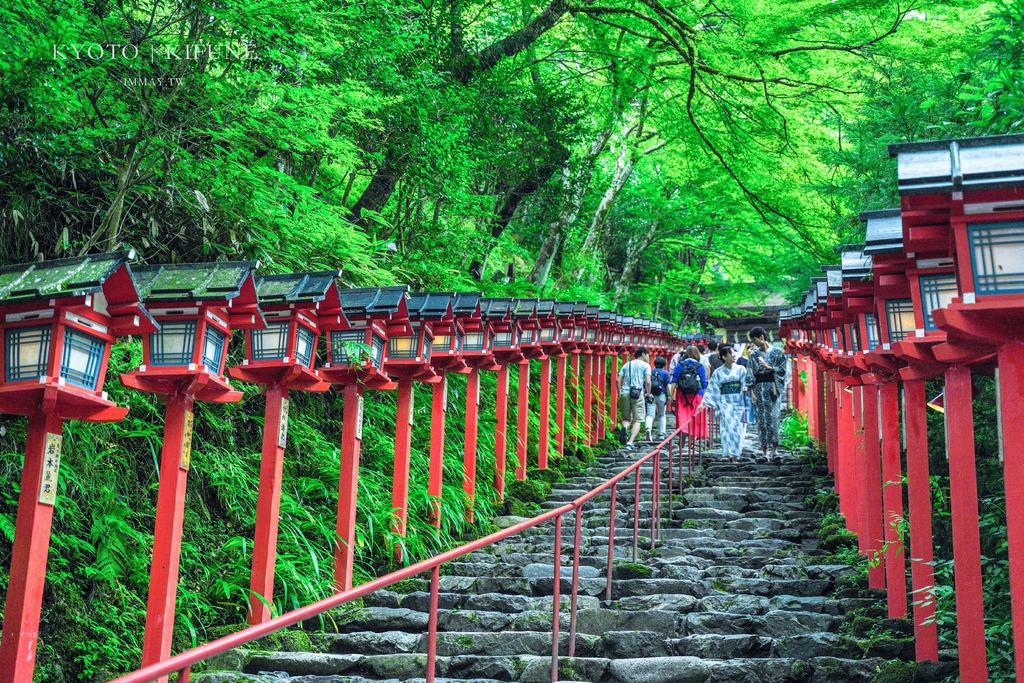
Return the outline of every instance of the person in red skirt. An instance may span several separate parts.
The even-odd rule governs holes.
[[[701,362],[701,355],[697,347],[691,345],[685,349],[682,360],[676,367],[671,377],[670,390],[675,398],[677,426],[685,426],[684,433],[695,439],[707,438],[707,426],[705,414],[693,417],[702,401],[704,392],[708,386],[706,370]]]

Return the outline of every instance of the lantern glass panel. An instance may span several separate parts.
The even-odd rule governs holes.
[[[388,353],[390,358],[399,359],[407,359],[416,357],[416,335],[411,336],[391,336],[388,340]]]
[[[60,375],[67,383],[83,387],[90,390],[96,390],[106,345],[105,341],[71,328],[65,328]]]
[[[540,332],[540,342],[553,342],[555,339],[555,334],[556,330],[553,328],[543,328]]]
[[[1024,222],[1017,222],[968,225],[968,238],[970,246],[975,292],[980,295],[1015,293],[1024,292]]]
[[[561,329],[560,338],[563,340],[571,340],[572,338],[573,331],[572,327],[564,327]]]
[[[7,329],[5,337],[5,381],[34,380],[47,375],[51,335],[51,325]]]
[[[208,324],[205,332],[203,349],[202,364],[209,370],[219,375],[221,371],[221,366],[224,356],[224,351],[226,338],[223,333]]]
[[[315,355],[316,335],[314,332],[302,325],[298,325],[298,330],[296,339],[295,354],[296,359],[303,365],[309,367]]]
[[[521,343],[525,343],[528,344],[533,343],[534,337],[534,330],[529,329],[527,330],[523,330],[521,334]]]
[[[496,332],[494,339],[494,346],[498,348],[507,348],[513,345],[513,334],[510,330],[506,332]]]
[[[596,328],[589,328],[587,331],[587,341],[593,342],[596,341],[597,332]]]
[[[252,360],[269,360],[283,358],[287,352],[287,346],[291,322],[268,323],[265,329],[252,329]]]
[[[385,346],[385,342],[383,338],[373,333],[371,340],[371,361],[376,367],[380,368],[383,361]]]
[[[847,324],[849,342],[851,346],[850,350],[851,350],[855,353],[861,353],[862,348],[858,326],[855,323]]]
[[[484,332],[480,332],[468,332],[465,337],[464,347],[466,351],[484,351],[485,336]]]
[[[190,365],[193,361],[197,321],[168,321],[161,323],[161,331],[150,333],[150,364],[156,366],[171,366]]]
[[[580,326],[575,327],[574,339],[581,342],[584,338],[585,332],[585,328]]]
[[[616,343],[621,343],[622,339],[622,334],[618,332],[616,332],[613,336],[613,342]]]
[[[434,343],[438,348],[439,353],[445,353],[452,349],[452,335],[445,334],[443,335],[438,335],[434,337]]]
[[[867,336],[868,350],[871,351],[875,350],[879,344],[879,332],[877,320],[874,314],[869,313],[865,315],[865,324],[867,331]]]
[[[457,330],[455,331],[456,337],[456,348],[455,346],[456,353],[461,354],[464,344],[464,336],[463,331]]]
[[[331,364],[348,364],[356,361],[360,352],[356,351],[350,352],[350,345],[357,344],[365,344],[365,331],[360,330],[331,331]]]
[[[830,333],[831,349],[836,350],[838,349],[838,337],[836,328],[831,328]]]
[[[958,294],[955,274],[923,275],[919,277],[925,320],[925,330],[937,330],[932,313],[936,310],[946,307]]]
[[[423,339],[423,358],[429,358],[432,352],[433,341],[431,337],[427,335],[425,331],[421,330],[417,335]]]
[[[915,322],[912,299],[900,299],[898,300],[887,300],[885,304],[889,331],[889,343],[895,343],[901,341],[915,329]]]

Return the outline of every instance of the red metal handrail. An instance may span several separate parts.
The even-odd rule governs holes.
[[[552,681],[558,680],[558,662],[561,562],[561,516],[576,511],[568,655],[574,656],[582,506],[610,488],[611,495],[606,599],[610,600],[615,528],[615,503],[618,483],[631,474],[635,475],[634,493],[633,558],[636,562],[640,505],[640,467],[653,459],[651,515],[651,545],[652,549],[660,533],[661,459],[662,448],[667,448],[670,504],[670,515],[672,508],[672,441],[679,436],[679,487],[682,495],[682,437],[688,421],[659,443],[648,453],[603,483],[569,503],[499,531],[467,543],[358,586],[183,652],[168,659],[114,679],[108,683],[147,683],[178,672],[178,683],[187,683],[192,665],[256,640],[405,579],[430,571],[430,604],[429,608],[426,681],[430,683],[434,680],[440,566],[551,520],[555,520],[552,666]],[[692,453],[695,438],[689,438]],[[688,465],[693,468],[692,454]]]

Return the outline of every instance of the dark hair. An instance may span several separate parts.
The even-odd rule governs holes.
[[[714,340],[710,340],[712,341],[709,341],[707,346],[709,351],[712,352],[716,351],[718,347],[718,342]]]
[[[659,356],[655,359],[654,364],[656,368],[664,368],[667,364],[666,360],[663,356]]]
[[[724,359],[725,356],[733,352],[733,348],[730,344],[722,343],[718,348],[718,353],[719,357]]]
[[[638,358],[650,352],[645,346],[640,346],[634,351],[633,358]]]
[[[751,329],[748,334],[748,337],[751,341],[757,338],[767,339],[767,333],[763,327],[758,326]]]

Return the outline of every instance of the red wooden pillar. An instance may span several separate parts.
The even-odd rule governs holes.
[[[885,560],[888,613],[889,618],[904,618],[907,613],[907,591],[905,554],[897,526],[903,515],[902,470],[900,451],[900,434],[898,396],[898,385],[893,381],[880,386],[880,399],[884,525],[884,536],[886,544]]]
[[[345,385],[341,445],[338,508],[336,527],[335,570],[334,588],[337,593],[350,589],[353,584],[353,575],[358,477],[363,415],[363,388],[356,384]]]
[[[248,624],[254,625],[265,622],[272,618],[270,600],[273,593],[284,456],[284,444],[281,438],[282,418],[287,419],[283,410],[287,403],[288,389],[278,385],[267,386],[258,499],[253,544],[253,563],[251,575]]]
[[[446,412],[447,406],[447,372],[440,371],[441,379],[432,386],[431,433],[428,478],[428,494],[430,501],[429,521],[436,527],[440,529],[443,491],[443,468]],[[469,407],[467,404],[466,445],[467,450],[472,439],[474,453],[475,447],[477,426],[475,418],[470,424],[469,418]],[[467,383],[467,401],[469,397],[468,382]],[[478,373],[477,369],[472,372]]]
[[[945,408],[947,452],[949,458],[955,589],[957,612],[960,676],[962,683],[981,683],[988,680],[987,671],[981,565],[980,560],[980,540],[973,423],[971,374],[969,367],[958,365],[948,366],[945,375]]]
[[[592,354],[583,355],[582,371],[583,375],[583,404],[582,427],[584,434],[584,445],[593,445],[592,415],[593,365]]]
[[[4,683],[32,683],[53,511],[54,494],[58,470],[63,421],[56,415],[39,413],[29,417],[26,446],[8,587],[5,602],[2,640],[0,644],[0,680]],[[51,490],[44,492],[44,479],[48,473],[52,479]]]
[[[556,450],[559,458],[564,455],[565,435],[565,419],[566,385],[567,362],[568,358],[566,354],[561,354],[557,357],[556,366],[556,403],[555,408]]]
[[[467,501],[465,516],[466,521],[473,522],[474,516],[477,453],[480,370],[475,368],[467,375],[466,396],[466,416],[465,437],[463,459],[463,487]],[[502,375],[504,374],[507,383],[507,369],[503,365],[498,375],[498,391],[497,395],[499,408],[503,416],[507,408],[507,394],[502,393]],[[499,487],[498,461],[496,456],[495,487],[499,492],[499,497],[503,500],[504,488],[504,442],[500,462],[501,474]],[[500,426],[502,433],[502,440],[504,441],[504,419]],[[496,450],[498,445],[498,439],[496,433]]]
[[[609,414],[610,415],[609,428],[614,429],[618,427],[617,403],[617,391],[616,386],[617,378],[620,367],[620,355],[614,352],[611,356],[611,371],[608,384]]]
[[[876,562],[875,566],[869,566],[868,575],[870,588],[885,588],[886,571],[882,549],[885,536],[883,508],[882,471],[878,410],[879,406],[878,388],[874,385],[863,385],[862,390],[863,404],[862,408],[863,432],[864,510],[865,508],[864,525],[868,556],[871,562]]]
[[[606,433],[606,426],[608,413],[607,404],[607,355],[602,353],[597,355],[598,368],[597,369],[597,384],[598,388],[597,397],[598,406],[597,417],[597,432],[596,443],[604,440]]]
[[[548,446],[550,415],[550,382],[551,366],[550,357],[546,357],[540,361],[539,419],[538,436],[538,469],[544,469],[548,468]]]
[[[145,633],[142,652],[142,667],[169,659],[172,641],[188,468],[190,464],[193,397],[179,393],[167,397],[163,445],[161,453],[160,474],[154,535],[154,546],[150,578]]]
[[[504,500],[507,447],[507,421],[509,384],[508,379],[508,366],[502,364],[497,373],[496,407],[495,448],[495,461],[494,484],[499,500]]]
[[[840,381],[835,383],[836,398],[838,406],[837,422],[837,452],[838,456],[837,469],[839,474],[840,500],[841,511],[845,516],[847,529],[856,534],[857,526],[856,521],[858,507],[856,503],[856,493],[854,476],[853,437],[852,396],[846,393]]]
[[[825,379],[825,375],[824,370],[815,363],[809,362],[808,365],[809,372],[813,374],[813,380],[809,385],[813,394],[811,399],[816,418],[815,419],[815,432],[814,437],[818,444],[825,444],[827,439],[827,432],[828,424],[826,414],[826,399],[824,387]]]
[[[413,379],[402,378],[398,381],[397,400],[395,449],[394,453],[393,470],[392,508],[394,517],[392,531],[403,538],[407,527],[412,425],[413,421]],[[397,546],[394,555],[396,561],[401,561],[403,555],[401,546]]]
[[[822,377],[825,384],[826,402],[827,408],[824,415],[827,422],[826,443],[827,460],[829,471],[834,475],[834,482],[836,493],[840,491],[839,471],[837,466],[838,456],[837,425],[838,407],[833,380],[826,375]]]
[[[928,450],[925,381],[918,379],[904,381],[904,415],[906,431],[908,507],[909,513],[912,591],[914,596],[915,649],[917,661],[938,661],[937,626],[934,622],[936,607],[934,595],[931,591],[934,587],[933,548]]]
[[[528,412],[529,408],[529,384],[530,372],[529,359],[518,362],[518,393],[517,416],[517,429],[516,452],[518,463],[516,471],[516,480],[525,480],[527,471]]]
[[[1016,672],[1018,680],[1024,680],[1024,495],[1020,494],[1024,486],[1024,455],[1019,446],[1024,443],[1024,404],[1020,401],[1024,393],[1024,342],[1014,342],[1001,345],[998,351],[998,377],[1000,404],[1001,438],[1003,444],[1009,444],[1010,448],[1003,448],[1009,564]]]
[[[579,379],[580,379],[580,353],[573,353],[571,356],[571,371],[569,379],[572,408],[571,412],[572,424],[574,431],[579,429],[580,413],[581,408],[580,389]]]
[[[854,498],[855,520],[861,553],[867,554],[867,544],[868,538],[866,520],[867,513],[866,504],[866,465],[864,454],[863,387],[852,388],[852,393],[847,393],[847,397],[850,401],[852,416],[853,444],[852,451],[853,465],[852,469],[854,478],[853,487],[855,491]]]

